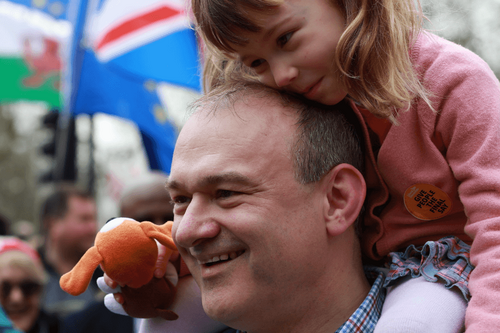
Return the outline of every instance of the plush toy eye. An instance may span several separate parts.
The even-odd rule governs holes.
[[[115,218],[107,222],[100,230],[100,232],[106,232],[111,230],[117,227],[122,224],[125,220],[128,220],[137,222],[136,220],[129,218],[119,217],[121,218]]]

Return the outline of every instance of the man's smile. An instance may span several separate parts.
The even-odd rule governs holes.
[[[225,254],[211,256],[211,258],[206,260],[197,260],[199,265],[205,265],[209,267],[215,264],[232,260],[238,257],[245,252],[244,250],[240,250],[238,251],[234,251],[227,253],[223,253]]]

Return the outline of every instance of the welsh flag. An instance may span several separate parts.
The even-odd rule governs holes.
[[[54,106],[60,106],[66,120],[68,115],[105,113],[129,119],[139,127],[152,169],[160,169],[169,173],[172,154],[178,132],[167,105],[160,100],[159,91],[162,84],[166,83],[198,92],[201,88],[197,38],[190,26],[186,0],[0,0],[0,102],[24,99],[45,101]]]
[[[61,103],[60,91],[64,46],[68,43],[72,30],[70,24],[65,20],[56,18],[48,13],[16,3],[0,0],[0,103],[22,100],[44,101],[48,103],[50,107],[59,107]]]

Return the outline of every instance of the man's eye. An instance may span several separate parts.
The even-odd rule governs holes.
[[[255,68],[259,66],[264,63],[265,60],[263,59],[259,59],[252,61],[252,63],[250,65],[251,68]]]
[[[189,203],[190,200],[191,199],[185,196],[177,196],[173,198],[171,202],[172,203],[175,205],[183,204],[188,203]]]
[[[290,39],[293,33],[291,32],[290,32],[280,36],[277,40],[277,42],[278,46],[283,47]]]
[[[216,193],[216,198],[227,198],[232,196],[236,193],[234,191],[226,190],[217,190]]]

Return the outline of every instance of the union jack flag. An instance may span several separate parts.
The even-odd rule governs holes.
[[[171,159],[177,134],[177,130],[171,120],[164,104],[160,103],[157,94],[158,83],[164,82],[200,91],[200,68],[196,35],[191,28],[185,0],[102,0],[89,2],[82,30],[80,43],[76,43],[76,53],[73,58],[73,70],[71,108],[73,113],[89,113],[102,112],[130,119],[137,124],[141,132],[151,168],[169,172]]]

